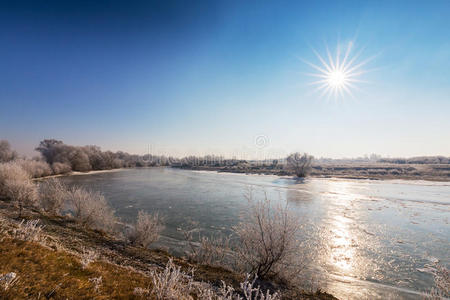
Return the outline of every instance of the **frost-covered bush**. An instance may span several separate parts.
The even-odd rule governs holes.
[[[51,178],[39,184],[39,194],[40,208],[44,210],[45,212],[50,213],[56,215],[60,213],[68,194],[68,189],[60,180],[55,178]]]
[[[150,275],[152,279],[152,286],[148,288],[135,287],[134,294],[141,297],[145,297],[150,299],[167,300],[190,300],[197,299],[220,300],[281,300],[279,293],[272,293],[268,290],[264,293],[255,283],[257,278],[256,275],[252,281],[251,276],[247,274],[244,282],[240,284],[242,296],[231,286],[222,281],[221,287],[217,289],[206,283],[195,281],[193,277],[194,271],[187,273],[183,272],[180,267],[175,265],[171,258],[167,263],[164,269],[152,271]]]
[[[158,240],[162,231],[165,227],[163,224],[163,218],[157,213],[152,215],[147,213],[143,211],[139,211],[137,221],[133,228],[132,228],[128,234],[128,238],[131,243],[140,246],[147,247],[151,244]]]
[[[191,294],[194,288],[194,282],[191,276],[182,272],[179,267],[174,264],[170,259],[165,268],[161,271],[154,271],[151,273],[152,281],[152,287],[151,294],[157,299],[168,299],[166,300],[173,299],[192,299]]]
[[[27,172],[15,161],[11,162],[0,164],[0,198],[5,198],[11,200],[18,209],[19,211],[19,216],[21,216],[24,206],[31,206],[35,205],[37,201],[38,191],[37,186],[32,181],[28,172]]]
[[[70,164],[57,162],[54,162],[52,165],[52,169],[54,174],[56,175],[60,174],[64,174],[68,173],[72,171]]]
[[[279,275],[286,270],[294,266],[293,261],[298,258],[300,244],[296,237],[300,228],[300,224],[293,214],[289,210],[287,205],[274,205],[266,196],[264,200],[254,200],[250,190],[247,197],[249,201],[249,208],[242,216],[240,223],[234,227],[234,231],[239,238],[240,242],[235,251],[237,256],[237,261],[245,271],[256,275],[261,278],[265,278],[272,275]]]
[[[74,218],[83,225],[89,227],[109,231],[113,231],[116,220],[114,212],[110,207],[102,194],[98,192],[88,191],[80,187],[74,187],[68,190],[67,195],[68,204],[70,205]]]
[[[17,162],[23,169],[29,173],[31,177],[36,178],[52,175],[52,170],[48,164],[44,161],[35,160],[23,159],[19,159],[21,160],[17,160]]]

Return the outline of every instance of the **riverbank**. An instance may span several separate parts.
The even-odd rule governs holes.
[[[89,175],[105,173],[109,173],[116,172],[128,169],[126,168],[118,168],[118,169],[98,170],[86,171],[88,172],[73,171],[66,173],[62,174],[52,175],[35,178],[32,179],[35,180],[41,180],[45,179],[62,177],[69,176],[76,176]]]
[[[310,175],[311,177],[324,178],[362,179],[379,180],[394,180],[398,179],[405,180],[418,180],[439,181],[450,182],[450,165],[446,164],[398,164],[376,163],[349,163],[347,164],[321,164],[313,165]],[[275,166],[260,166],[256,165],[247,167],[233,166],[191,166],[175,167],[178,168],[192,170],[226,172],[232,173],[251,174],[286,176],[294,176],[294,172]]]
[[[154,299],[142,295],[136,291],[152,290],[152,272],[162,272],[169,260],[187,274],[194,268],[193,279],[199,284],[205,283],[215,289],[219,288],[222,281],[239,291],[240,284],[244,279],[243,275],[232,272],[222,268],[192,263],[185,259],[172,256],[161,250],[130,246],[121,239],[109,235],[101,231],[87,229],[74,222],[71,218],[46,216],[35,210],[25,210],[25,220],[16,219],[17,213],[11,204],[0,200],[0,274],[14,274],[19,279],[6,290],[0,292],[0,299],[50,299],[98,299],[110,297],[120,299]],[[258,284],[280,292],[283,299],[337,299],[330,295],[319,291],[312,293],[289,288],[278,282],[258,282]],[[23,229],[24,225],[29,219],[39,223],[39,234],[33,234],[33,229]],[[200,296],[192,299],[202,299]]]

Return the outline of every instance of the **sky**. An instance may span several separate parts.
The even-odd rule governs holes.
[[[73,145],[99,145],[105,150],[121,150],[138,154],[152,153],[178,156],[213,154],[242,158],[282,157],[294,151],[308,152],[316,157],[356,157],[374,153],[389,157],[405,157],[427,155],[450,155],[450,1],[108,1],[50,1],[1,1],[0,6],[0,139],[6,139],[22,154],[31,155],[41,139],[54,138]],[[356,57],[355,64],[362,63],[363,74],[358,75],[350,94],[328,96],[315,89],[313,73],[318,73],[311,64],[320,66],[321,62],[314,51],[327,60],[327,47],[334,58],[337,49],[344,49],[349,42],[354,45],[348,57]]]

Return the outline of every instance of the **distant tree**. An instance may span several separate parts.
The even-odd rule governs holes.
[[[55,162],[51,165],[54,174],[63,174],[71,172],[72,169],[71,168],[70,164],[57,162]]]
[[[0,163],[3,162],[8,162],[18,157],[17,152],[16,152],[12,150],[11,149],[9,142],[6,140],[0,140]]]
[[[279,161],[276,159],[275,158],[272,162],[272,168],[276,168],[278,165]]]
[[[296,176],[299,177],[306,177],[309,173],[311,170],[311,166],[313,158],[313,156],[309,155],[306,153],[302,154],[297,152],[289,155],[286,160],[287,162],[287,168],[292,170],[294,171]]]
[[[57,155],[61,151],[59,146],[60,146],[64,145],[62,141],[60,141],[53,139],[46,139],[42,141],[41,141],[39,145],[35,150],[41,153],[42,155],[50,165],[54,162]]]
[[[92,169],[90,164],[88,155],[85,152],[78,148],[75,148],[72,152],[70,156],[70,159],[72,170],[84,172],[89,171]]]

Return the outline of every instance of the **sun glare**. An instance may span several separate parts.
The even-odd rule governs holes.
[[[358,62],[358,60],[361,55],[362,51],[359,52],[352,56],[353,42],[348,42],[345,53],[341,53],[339,45],[337,46],[336,53],[333,58],[327,46],[327,60],[322,57],[318,52],[313,49],[314,53],[320,62],[320,66],[307,61],[303,61],[319,72],[317,73],[307,74],[320,79],[310,83],[313,85],[317,85],[316,91],[320,91],[322,96],[327,96],[327,98],[333,95],[335,99],[340,97],[343,98],[350,95],[354,99],[353,90],[359,90],[357,83],[366,82],[358,78],[363,74],[368,72],[362,69],[368,62],[374,58],[374,57]]]
[[[346,78],[345,73],[340,70],[336,70],[328,74],[328,84],[331,86],[339,88],[340,87],[345,84]]]

